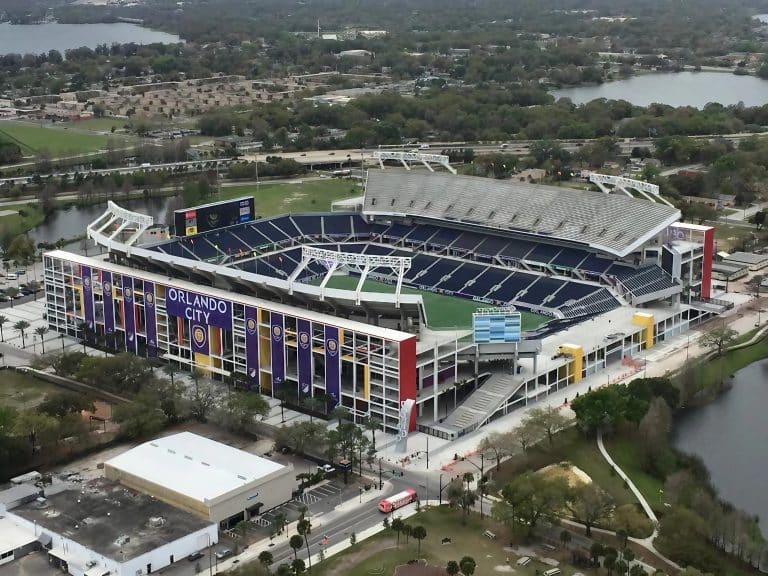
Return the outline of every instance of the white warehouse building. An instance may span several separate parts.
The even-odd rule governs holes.
[[[284,465],[189,432],[183,432],[144,443],[106,462],[104,468],[106,477],[177,507],[218,523],[221,528],[228,528],[290,500],[296,483],[291,465]]]

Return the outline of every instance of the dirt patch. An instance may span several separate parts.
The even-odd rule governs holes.
[[[413,564],[400,565],[395,569],[394,576],[446,576],[445,568],[441,567],[417,563]]]
[[[591,484],[592,480],[590,476],[580,469],[569,462],[559,462],[561,463],[552,464],[537,471],[537,474],[553,477],[560,477],[565,479],[570,487],[575,487],[586,484]]]
[[[397,548],[389,542],[383,540],[374,542],[366,543],[365,547],[356,552],[342,556],[340,560],[334,566],[335,573],[340,574],[350,573],[355,567],[367,558],[385,550]]]

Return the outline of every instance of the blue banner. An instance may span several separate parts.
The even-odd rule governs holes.
[[[193,353],[197,353],[205,355],[209,355],[209,333],[208,326],[192,322],[191,325],[190,337],[191,341],[191,349]]]
[[[90,332],[87,340],[92,342],[95,334],[95,318],[92,279],[92,271],[90,266],[81,266],[81,278],[83,290],[83,306],[84,320],[88,327]]]
[[[102,271],[102,287],[103,301],[104,319],[105,333],[108,334],[114,333],[114,306],[113,295],[112,276],[111,272],[106,271]]]
[[[271,352],[272,388],[273,395],[284,382],[285,378],[285,362],[284,339],[284,320],[282,315],[273,312],[270,314]]]
[[[328,401],[328,410],[332,409],[340,403],[340,390],[341,362],[339,336],[339,331],[337,327],[326,325],[324,330],[325,342],[325,379],[326,393],[333,399]]]
[[[157,355],[157,335],[156,322],[155,293],[154,283],[144,280],[144,297],[145,319],[145,325],[147,345],[147,355],[153,357]]]
[[[258,318],[257,309],[246,305],[245,310],[246,344],[246,371],[252,388],[258,389],[259,385],[259,349]]]
[[[133,290],[133,278],[123,275],[122,280],[123,308],[126,348],[128,352],[136,353],[136,334],[134,306],[135,302]]]
[[[166,307],[168,314],[188,320],[193,324],[217,326],[228,330],[232,330],[231,307],[231,302],[211,296],[198,294],[185,290],[169,287],[166,291]]]
[[[306,320],[297,319],[297,332],[298,356],[297,361],[299,389],[301,394],[306,395],[311,393],[313,379],[312,358],[312,335],[310,322]]]

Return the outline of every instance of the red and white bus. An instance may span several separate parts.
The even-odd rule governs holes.
[[[380,501],[378,505],[379,510],[384,513],[388,513],[407,505],[417,500],[418,499],[416,491],[412,489],[408,489]]]

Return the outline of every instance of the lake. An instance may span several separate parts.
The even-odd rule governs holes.
[[[54,49],[60,51],[64,55],[65,50],[85,46],[93,48],[101,44],[126,43],[148,44],[153,43],[177,43],[182,41],[178,36],[142,27],[135,24],[123,23],[73,24],[47,23],[31,25],[13,25],[9,23],[0,23],[0,54],[14,53],[23,54],[28,53],[39,54]]]
[[[82,207],[72,206],[66,210],[57,210],[42,224],[28,233],[35,243],[43,242],[53,243],[63,238],[71,238],[80,234],[84,234],[87,226],[101,215],[106,210],[106,204],[96,204]],[[166,197],[126,200],[114,200],[118,205],[127,209],[153,216],[156,222],[161,223],[165,222],[166,214],[171,197]]]
[[[754,76],[739,76],[726,72],[680,72],[678,73],[653,73],[643,74],[594,86],[583,86],[554,90],[550,92],[555,98],[568,97],[576,104],[582,104],[598,98],[615,99],[622,99],[640,106],[647,106],[653,103],[664,103],[675,107],[692,106],[702,109],[707,103],[716,102],[725,105],[732,105],[742,101],[748,106],[758,106],[768,103],[768,81]]]
[[[748,512],[759,516],[763,533],[768,535],[768,493],[766,489],[765,466],[768,461],[768,430],[764,412],[768,402],[768,360],[761,360],[746,367],[734,374],[734,385],[730,390],[708,405],[686,411],[675,423],[674,444],[681,451],[700,456],[710,473],[712,481],[723,499]]]

